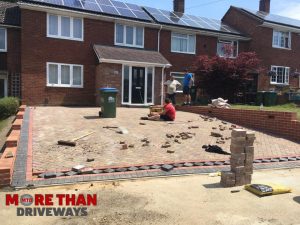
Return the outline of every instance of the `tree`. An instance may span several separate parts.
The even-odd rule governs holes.
[[[193,64],[192,70],[195,72],[196,76],[200,77],[200,81],[198,83],[197,87],[204,89],[207,94],[212,98],[216,98],[220,97],[228,99],[231,101],[233,101],[236,94],[242,89],[243,85],[249,77],[249,73],[258,73],[262,70],[260,66],[260,61],[257,56],[255,52],[244,52],[239,54],[236,58],[223,57],[215,56],[214,57],[202,56],[197,57],[197,58]]]

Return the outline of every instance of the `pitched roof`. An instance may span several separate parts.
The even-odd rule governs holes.
[[[296,28],[300,28],[300,20],[295,19],[287,17],[277,15],[273,14],[269,14],[265,12],[252,10],[242,8],[238,8],[238,9],[250,14],[266,22],[272,23],[280,25],[292,27]]]
[[[17,4],[15,3],[6,2],[0,1],[0,25],[2,24],[7,25],[20,26],[20,10]]]
[[[94,49],[100,63],[103,62],[111,63],[115,63],[130,62],[140,64],[147,64],[161,67],[165,66],[169,67],[171,65],[167,59],[160,53],[156,51],[152,51],[137,49],[126,48],[122,47],[115,47],[99,45],[94,45]]]

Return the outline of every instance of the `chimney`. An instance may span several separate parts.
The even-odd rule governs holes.
[[[259,11],[266,12],[266,13],[270,13],[270,1],[272,0],[260,0],[259,9]]]
[[[184,13],[185,9],[185,0],[174,0],[173,2],[174,12],[177,12]]]

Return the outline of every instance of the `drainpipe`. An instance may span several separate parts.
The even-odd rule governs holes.
[[[161,24],[158,34],[158,52],[160,52],[160,34],[162,29],[162,25]]]
[[[163,80],[164,76],[165,68],[166,67],[165,65],[162,69],[161,82],[161,105],[163,105],[164,90],[164,78]]]

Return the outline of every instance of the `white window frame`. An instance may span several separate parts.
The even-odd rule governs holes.
[[[234,47],[234,43],[236,42],[236,48],[237,46],[236,52],[236,56],[233,55],[233,51],[232,54],[229,58],[236,58],[238,56],[239,52],[239,41],[235,40],[234,40],[218,39],[217,46],[217,55],[220,57],[227,57],[224,55],[220,55],[218,51],[219,49],[218,47],[219,43],[227,43]]]
[[[0,52],[7,52],[7,29],[3,27],[0,27],[0,29],[3,29],[4,31],[4,36],[5,34],[4,39],[4,49],[0,49]]]
[[[155,78],[155,68],[157,67],[145,65],[144,66],[131,64],[122,64],[122,92],[121,96],[122,102],[121,104],[123,105],[127,105],[144,106],[154,105],[155,95],[154,96]],[[132,67],[141,67],[145,68],[145,83],[144,100],[144,104],[132,104],[131,99],[132,101]],[[128,66],[129,68],[129,94],[128,96],[129,100],[128,102],[124,102],[123,100],[124,94],[124,78],[125,66]],[[152,102],[148,103],[147,101],[147,97],[148,79],[148,68],[152,68],[153,73],[152,76]]]
[[[8,77],[7,73],[0,73],[0,79],[3,79],[4,81],[4,97],[7,97],[8,95]]]
[[[62,39],[69,40],[80,41],[84,41],[84,18],[77,17],[73,17],[62,15],[52,14],[48,13],[47,16],[47,37],[52,38]],[[70,37],[62,36],[61,33],[61,19],[62,17],[66,17],[70,18]],[[80,19],[82,22],[81,26],[82,24],[81,32],[82,30],[81,38],[75,38],[74,35],[73,31],[74,25],[73,23],[74,19]],[[58,34],[56,35],[50,34],[50,16],[57,16],[58,18]]]
[[[195,55],[196,53],[197,39],[197,35],[195,34],[191,34],[176,32],[172,32],[171,35],[171,52],[175,53],[190,54]],[[172,47],[173,37],[177,35],[176,34],[182,35],[186,35],[187,45],[187,51],[177,51],[172,49]],[[194,36],[195,38],[195,43],[194,50],[195,51],[191,52],[188,51],[189,47],[189,40],[190,42],[189,36]],[[174,38],[178,38],[180,37],[176,37]]]
[[[47,69],[46,67],[47,73],[47,82],[46,86],[49,87],[59,87],[76,88],[83,88],[84,86],[84,76],[83,72],[84,67],[83,65],[75,64],[56,63],[54,62],[47,62]],[[53,84],[49,83],[49,66],[50,64],[57,65],[58,67],[58,84]],[[70,84],[61,84],[61,66],[70,66]],[[81,81],[82,81],[81,85],[73,85],[73,67],[75,66],[80,67],[81,69]]]
[[[271,71],[273,71],[277,74],[275,75],[276,77],[276,82],[274,82],[272,78],[274,77],[272,75],[270,78],[270,82],[271,84],[280,85],[289,85],[289,79],[290,71],[290,67],[278,66],[272,65],[271,67]],[[284,82],[283,83],[279,83],[277,82],[278,80],[277,70],[279,68],[284,68],[284,71],[285,75],[284,73],[283,78]],[[274,70],[276,67],[276,73]],[[288,74],[287,72],[288,70]]]
[[[291,45],[292,43],[291,38],[292,40],[291,33],[292,32],[287,31],[273,30],[272,43],[272,47],[275,48],[290,50],[291,50]],[[289,35],[289,41],[288,39],[289,43],[288,42],[289,47],[288,48],[280,46],[279,42],[280,43],[279,37],[278,39],[278,43],[276,44],[274,44],[274,39],[275,33],[288,33]]]
[[[187,73],[181,72],[170,72],[170,75],[174,77],[174,79],[175,81],[177,77],[177,80],[179,78],[180,79],[184,79],[184,75]],[[183,90],[177,90],[176,88],[176,93],[183,93]],[[193,77],[194,80],[194,73],[191,73]],[[182,75],[182,77],[180,76],[177,75]],[[182,83],[182,87],[183,89],[183,85]]]
[[[145,38],[145,31],[144,27],[132,25],[130,25],[119,23],[115,23],[115,29],[114,36],[115,36],[114,40],[114,44],[117,46],[135,47],[136,48],[144,48]],[[126,27],[132,27],[133,29],[133,44],[127,44],[126,41]],[[136,42],[136,32],[137,28],[142,28],[143,32],[142,43],[142,45],[137,45]],[[117,42],[117,25],[119,25],[123,26],[123,43],[121,43]]]

